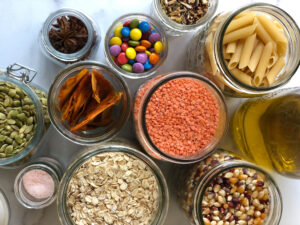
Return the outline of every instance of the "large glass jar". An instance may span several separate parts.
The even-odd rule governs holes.
[[[223,91],[226,94],[237,97],[251,97],[266,94],[271,92],[275,89],[282,86],[288,82],[297,70],[300,61],[299,52],[300,46],[299,41],[300,35],[298,26],[288,13],[277,7],[266,3],[255,3],[232,11],[227,13],[223,13],[219,14],[207,24],[205,28],[196,33],[188,49],[188,56],[186,59],[186,68],[190,70],[204,73],[210,78],[216,82]],[[223,53],[223,38],[230,23],[238,16],[243,16],[247,12],[255,12],[260,15],[266,15],[274,21],[278,26],[282,28],[281,32],[283,32],[287,39],[288,45],[285,57],[285,65],[273,84],[268,86],[262,86],[258,87],[246,84],[237,79],[228,69]]]
[[[275,182],[265,171],[251,163],[241,160],[236,156],[223,150],[218,150],[202,161],[179,172],[180,176],[179,180],[181,189],[178,192],[178,197],[184,212],[192,224],[197,225],[228,224],[232,225],[237,224],[253,224],[278,225],[281,219],[282,207],[282,203],[281,194]]]
[[[72,218],[76,217],[76,213],[71,211],[72,204],[79,205],[76,201],[70,198],[70,192],[75,193],[76,186],[73,179],[79,178],[81,184],[87,182],[85,186],[80,189],[82,193],[77,196],[83,197],[82,203],[86,203],[90,202],[87,195],[93,195],[92,192],[97,191],[97,199],[92,199],[94,206],[89,205],[90,213],[98,212],[99,218],[90,218],[91,222],[97,220],[99,224],[105,223],[112,224],[125,224],[121,221],[134,217],[136,220],[132,224],[159,225],[164,224],[168,209],[169,201],[169,195],[166,181],[161,171],[154,161],[144,154],[135,146],[122,139],[109,142],[86,149],[87,150],[78,155],[68,167],[61,181],[58,194],[57,201],[58,213],[60,221],[62,225],[74,225],[75,223]],[[147,181],[140,183],[142,177],[147,178],[154,178],[158,188],[153,192],[157,192],[157,206],[147,204],[147,201],[152,193],[141,195],[142,189],[150,187]],[[104,178],[106,172],[100,172],[103,168],[109,175],[112,168],[114,172],[109,176],[113,179],[118,177],[117,182],[111,184],[111,188],[105,187],[105,190],[98,186],[100,181],[102,185],[111,183],[111,178]],[[148,169],[146,177],[142,172],[134,181],[130,179],[131,175],[136,176],[135,172],[138,165],[140,169]],[[115,156],[108,166],[106,160],[107,154],[114,154]],[[124,156],[127,160],[130,158],[134,160],[133,164],[129,162],[124,164],[120,156]],[[91,169],[86,163],[92,160],[95,169]],[[144,209],[152,207],[156,208],[149,217],[149,211]],[[97,173],[97,178],[93,182],[84,180],[94,177]],[[139,210],[132,209],[136,204],[142,206]],[[137,223],[137,219],[142,215],[143,222]],[[90,189],[95,190],[88,193],[84,193],[85,190]],[[82,204],[82,214],[87,212]],[[81,219],[86,220],[87,218],[83,216],[77,216]],[[137,187],[131,191],[134,182]],[[110,213],[115,215],[112,222]],[[126,192],[126,197],[122,191],[119,194],[120,189]],[[117,161],[121,165],[112,165]],[[87,168],[84,170],[78,171],[81,168]],[[124,170],[124,166],[129,168]],[[145,203],[140,204],[140,200]],[[107,205],[103,206],[103,201]],[[112,210],[106,210],[107,207]],[[133,200],[128,202],[131,198]]]

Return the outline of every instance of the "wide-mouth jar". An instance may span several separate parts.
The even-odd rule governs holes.
[[[282,212],[282,200],[280,190],[270,175],[259,167],[253,164],[243,160],[229,152],[219,149],[206,159],[184,170],[185,178],[180,179],[182,189],[178,191],[179,200],[184,211],[191,224],[200,225],[223,223],[224,224],[255,224],[278,225],[280,221]],[[182,175],[183,171],[177,173]]]
[[[165,4],[169,4],[170,8],[175,1],[176,3],[181,5],[179,11],[187,7],[185,2],[176,0],[174,1],[169,1],[173,3],[171,4],[164,0],[153,0],[153,5],[151,9],[151,14],[156,18],[162,23],[167,34],[173,36],[181,36],[189,32],[192,32],[197,30],[204,26],[209,21],[216,11],[217,9],[218,4],[218,0],[198,1],[199,0],[195,1],[190,5],[197,4],[194,2],[198,2],[201,6],[204,2],[209,4],[204,15],[196,22],[198,23],[188,25],[179,23],[173,20],[167,15],[162,6],[163,2]],[[173,12],[175,17],[178,13],[174,12]],[[187,8],[188,9],[192,7]],[[172,14],[172,12],[169,13]]]
[[[131,99],[128,87],[126,83],[120,75],[116,73],[106,66],[97,62],[89,61],[75,63],[67,67],[59,73],[50,88],[48,98],[48,109],[51,122],[58,131],[59,133],[72,142],[84,145],[90,145],[109,140],[117,134],[128,119],[130,114]],[[103,85],[108,84],[103,88],[111,87],[114,92],[118,92],[121,96],[118,102],[114,105],[112,105],[112,111],[110,115],[111,122],[102,126],[98,126],[94,129],[87,129],[83,130],[79,129],[70,131],[72,127],[69,123],[62,119],[63,114],[60,106],[59,95],[66,82],[77,75],[85,69],[89,74],[94,71],[102,76]],[[85,87],[84,85],[81,91],[84,91]],[[86,110],[89,107],[85,107]],[[74,95],[75,91],[72,92]],[[73,87],[78,87],[78,85]]]
[[[101,41],[101,36],[100,29],[94,20],[90,17],[84,13],[78,10],[70,8],[63,8],[50,14],[44,23],[42,27],[39,39],[41,52],[42,51],[45,56],[54,62],[62,66],[72,63],[87,59],[93,58],[98,48]],[[75,34],[73,38],[70,38],[70,43],[66,43],[66,40],[60,40],[67,45],[74,44],[70,46],[70,53],[62,51],[63,49],[63,44],[60,50],[51,43],[50,34],[52,29],[61,31],[61,29],[66,29],[66,27],[75,30],[72,32],[80,32],[82,33]],[[77,22],[72,24],[68,24],[64,26],[60,26],[63,22],[68,23],[71,19],[69,18],[75,18]],[[83,33],[79,30],[78,26],[78,22],[84,28],[85,32]],[[82,35],[87,35],[86,40],[82,41],[79,40]],[[73,48],[80,44],[84,46],[79,47],[74,52]],[[74,38],[77,34],[78,40]],[[67,20],[62,20],[63,17]],[[61,33],[57,36],[60,37]],[[84,42],[83,44],[80,42]]]
[[[186,67],[194,71],[198,71],[205,72],[207,76],[214,80],[225,93],[231,96],[238,97],[253,97],[270,93],[287,83],[295,73],[299,65],[300,34],[298,26],[291,16],[283,10],[273,5],[265,3],[256,3],[225,13],[218,14],[215,18],[210,21],[206,28],[196,33],[188,50],[188,56],[186,60]],[[242,28],[243,38],[235,41],[236,46],[241,46],[238,51],[234,52],[229,50],[227,42],[229,41],[228,35],[232,36],[238,33]],[[264,76],[265,81],[256,85],[254,81],[257,76]],[[240,54],[239,61],[235,66],[231,66],[231,60],[236,60],[239,51]],[[283,38],[284,46],[275,40],[279,36]],[[238,23],[244,26],[235,30],[233,25]],[[269,46],[273,49],[270,58],[268,52]],[[268,59],[268,64],[265,68],[264,59]],[[267,79],[272,76],[272,81],[268,84]],[[247,33],[248,28],[253,31]],[[248,59],[248,65],[244,59]],[[242,54],[244,58],[242,64]],[[269,41],[274,45],[268,44]],[[243,37],[249,34],[249,36]]]
[[[133,145],[123,140],[116,140],[89,148],[77,156],[67,169],[60,184],[57,201],[58,213],[60,221],[62,225],[74,225],[73,217],[84,220],[89,223],[101,224],[107,222],[111,223],[124,224],[121,220],[128,219],[139,224],[154,225],[164,224],[168,209],[169,201],[169,195],[166,181],[160,169],[152,160]],[[79,212],[85,214],[85,205],[90,203],[94,204],[88,206],[92,216],[84,217],[78,216],[73,206],[84,208]],[[157,188],[152,191],[148,191],[155,186],[142,179],[155,181]],[[156,196],[156,203],[150,202],[146,199],[152,199],[152,195]],[[135,205],[144,207],[137,209],[132,209]],[[150,213],[149,208],[154,207],[155,211]],[[96,212],[99,218],[94,218]],[[107,177],[105,176],[111,172],[113,173]],[[111,210],[102,210],[107,207]],[[105,184],[105,189],[100,187]],[[110,179],[116,179],[113,183]],[[113,216],[109,214],[120,215],[118,216]],[[120,192],[121,189],[127,193]],[[141,171],[146,171],[146,175]],[[97,179],[92,178],[97,175]],[[76,183],[78,179],[82,180]],[[85,184],[84,188],[81,184]],[[134,188],[135,184],[138,187]],[[141,206],[141,201],[144,202]],[[124,160],[127,160],[127,164]]]
[[[148,77],[154,74],[165,61],[168,54],[168,41],[164,30],[160,23],[147,15],[139,13],[130,13],[122,16],[115,20],[109,28],[106,34],[104,44],[105,54],[107,63],[117,72],[127,78],[136,79]],[[118,56],[112,56],[109,48],[113,45],[120,45]],[[128,28],[127,32],[118,29],[123,27]],[[135,64],[138,64],[142,67],[140,71],[138,65],[135,73]],[[135,25],[130,26],[130,22],[137,21]],[[146,63],[143,56],[138,59],[138,55],[145,55]],[[117,41],[112,41],[113,38],[120,40]],[[124,65],[128,66],[123,70]],[[160,43],[156,46],[157,41]],[[119,55],[121,58],[118,62]],[[122,46],[126,43],[126,47]],[[121,57],[122,53],[125,57]],[[130,66],[130,70],[126,68]],[[128,35],[124,36],[126,32]],[[133,32],[135,35],[131,36]],[[140,47],[144,49],[139,50]],[[153,35],[153,38],[150,36]],[[131,50],[129,54],[129,50]]]
[[[140,143],[147,153],[158,159],[175,163],[184,164],[196,162],[202,159],[212,152],[227,130],[227,109],[223,95],[216,85],[202,75],[186,71],[181,71],[157,76],[140,87],[136,95],[133,116],[136,135]]]

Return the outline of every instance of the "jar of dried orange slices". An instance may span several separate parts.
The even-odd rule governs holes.
[[[288,13],[273,5],[264,3],[255,3],[233,11],[216,15],[207,25],[205,29],[197,32],[194,36],[188,50],[188,56],[186,60],[186,67],[190,70],[204,73],[210,78],[215,81],[224,92],[229,95],[243,97],[252,97],[269,93],[287,83],[295,73],[300,61],[300,34],[298,26]]]

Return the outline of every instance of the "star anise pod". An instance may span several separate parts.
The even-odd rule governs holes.
[[[68,54],[76,52],[83,48],[87,42],[88,38],[88,34],[87,29],[84,23],[79,19],[73,16],[61,16],[63,17],[57,19],[57,23],[56,24],[52,24],[52,28],[49,32],[49,38],[52,45],[57,51]]]

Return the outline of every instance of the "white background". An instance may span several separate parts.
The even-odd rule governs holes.
[[[40,0],[0,0],[0,68],[5,68],[12,63],[17,62],[34,68],[38,71],[38,75],[35,81],[47,90],[58,72],[62,68],[49,61],[41,54],[38,43],[38,37],[42,24],[51,12],[63,7],[72,7],[83,11],[89,15],[97,22],[101,29],[102,41],[95,59],[106,64],[103,49],[103,41],[106,30],[113,20],[126,13],[140,12],[149,13],[152,0]],[[10,225],[57,225],[59,224],[56,212],[56,205],[54,204],[43,210],[28,210],[23,208],[16,200],[13,193],[13,182],[18,170],[8,170],[0,169],[0,186],[4,191],[9,199],[12,211],[11,221]],[[287,179],[274,173],[274,177],[278,184],[283,196],[283,214],[280,225],[300,225],[300,180]],[[41,145],[39,154],[44,155],[50,155],[60,159],[64,166],[68,166],[71,156],[78,152],[82,147],[73,144],[61,137],[51,126]],[[173,71],[184,70],[184,60],[186,53],[186,48],[189,42],[191,35],[187,35],[179,38],[169,38],[169,55],[165,63],[155,75]],[[181,212],[172,196],[170,203],[170,207],[166,225],[184,225],[188,223]],[[267,2],[278,5],[289,13],[294,18],[296,22],[300,23],[299,3],[296,0],[266,1]],[[243,4],[251,2],[244,0],[220,0],[218,11],[225,11],[232,10]],[[131,121],[123,130],[123,136],[135,141]],[[235,147],[231,140],[229,135],[223,141],[220,146],[235,151]],[[172,176],[171,164],[158,162],[163,171],[168,177]],[[146,81],[145,80],[133,81],[127,79],[133,95],[139,85]],[[287,86],[299,86],[300,77],[300,72],[298,72]],[[239,100],[232,99],[228,99],[229,108],[233,111]]]

